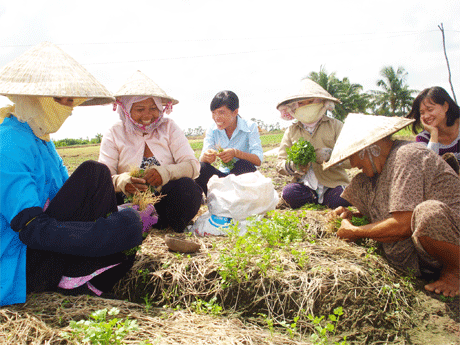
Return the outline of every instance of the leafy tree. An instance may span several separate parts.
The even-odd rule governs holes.
[[[409,110],[412,104],[413,100],[412,94],[418,91],[409,89],[409,87],[406,83],[406,78],[408,74],[403,67],[398,67],[396,71],[390,66],[386,66],[380,71],[380,75],[382,78],[377,81],[376,85],[383,90],[376,90],[372,91],[373,99],[371,106],[376,114],[390,116],[404,116]]]

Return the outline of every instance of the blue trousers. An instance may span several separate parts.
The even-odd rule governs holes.
[[[300,183],[291,183],[286,185],[283,189],[282,194],[282,198],[294,209],[299,208],[306,204],[318,204],[318,197],[315,191],[304,185]],[[340,197],[340,196],[344,189],[342,186],[338,186],[334,188],[328,188],[324,194],[323,201],[321,205],[327,206],[329,208],[334,209],[340,206],[346,207],[351,205],[346,200]]]

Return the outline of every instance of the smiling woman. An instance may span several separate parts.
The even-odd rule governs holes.
[[[436,153],[443,156],[456,172],[459,173],[460,151],[460,137],[459,124],[460,112],[459,107],[444,89],[440,87],[433,87],[423,90],[414,100],[413,105],[408,117],[416,120],[412,126],[413,131],[416,135],[421,128],[425,129],[416,136],[416,141],[424,144]]]
[[[226,90],[217,93],[211,101],[210,108],[214,123],[208,129],[204,140],[203,147],[200,157],[200,176],[195,180],[206,195],[208,191],[207,184],[213,175],[224,177],[230,174],[239,175],[256,171],[256,166],[260,166],[263,160],[263,153],[257,123],[243,119],[239,114],[239,100],[237,95],[233,91]],[[211,165],[218,157],[222,163],[219,169]]]
[[[143,126],[147,126],[151,124],[159,118],[160,114],[159,110],[155,104],[154,98],[149,98],[135,103],[134,103],[131,109],[131,116],[133,120]]]
[[[104,163],[109,167],[117,196],[118,204],[124,203],[125,196],[131,196],[138,193],[154,190],[155,196],[162,195],[161,200],[155,204],[155,209],[158,214],[158,221],[154,226],[161,229],[170,226],[175,232],[183,232],[187,224],[196,214],[201,204],[202,191],[193,179],[198,176],[199,164],[189,143],[183,132],[173,120],[163,116],[172,112],[173,106],[179,102],[168,95],[149,78],[138,70],[120,89],[116,94],[116,105],[121,121],[112,126],[104,135],[101,143],[99,162]],[[130,170],[139,168],[145,171],[145,175],[141,177],[130,176]]]

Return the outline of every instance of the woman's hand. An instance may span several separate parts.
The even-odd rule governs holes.
[[[133,194],[138,191],[143,191],[147,190],[146,180],[144,179],[139,178],[131,177],[131,183],[126,184],[125,189],[126,192],[130,194]]]
[[[339,217],[343,219],[346,219],[351,220],[354,213],[346,207],[340,206],[330,212],[330,214],[334,217]]]
[[[147,170],[144,176],[144,178],[147,182],[149,184],[155,187],[160,186],[161,186],[163,182],[161,176],[155,168],[151,168]]]
[[[438,142],[438,129],[437,127],[426,124],[423,120],[421,116],[420,118],[422,126],[423,124],[424,129],[430,133],[430,141],[436,143]]]
[[[235,157],[236,153],[236,149],[232,148],[229,148],[225,149],[221,152],[217,154],[217,158],[218,157],[223,161],[221,162],[227,163],[229,162]]]
[[[311,166],[311,162],[309,163],[305,166],[299,165],[296,166],[296,170],[304,174],[306,174],[310,168]]]
[[[360,228],[356,226],[355,226],[347,219],[342,219],[341,225],[337,232],[337,237],[338,237],[347,241],[351,241],[353,242],[357,240],[362,237],[359,234]]]
[[[321,164],[324,162],[326,162],[330,159],[332,151],[332,149],[324,147],[325,148],[320,148],[315,150],[316,154],[316,163]]]
[[[201,161],[205,162],[206,163],[212,164],[216,159],[217,155],[217,151],[216,151],[212,149],[208,149],[203,155],[201,159]]]

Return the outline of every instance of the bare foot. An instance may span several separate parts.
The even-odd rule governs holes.
[[[425,285],[425,289],[428,291],[437,293],[438,294],[442,294],[447,297],[454,297],[459,295],[459,287],[460,279],[458,271],[456,272],[446,271],[442,273],[440,279],[430,284]]]

